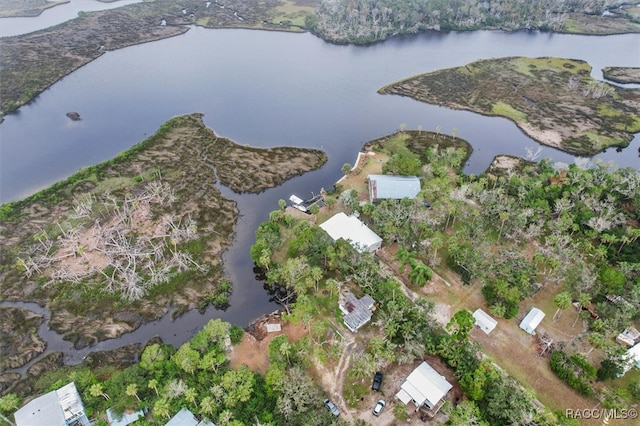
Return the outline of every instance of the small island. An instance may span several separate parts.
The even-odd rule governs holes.
[[[474,62],[462,67],[441,70],[417,76],[383,87],[379,93],[407,96],[424,102],[491,115],[505,117],[511,120],[530,137],[543,144],[577,155],[593,155],[609,147],[625,147],[633,138],[633,134],[640,131],[640,118],[637,113],[639,89],[625,89],[593,79],[590,75],[591,67],[586,62],[572,59],[509,57]]]
[[[603,70],[603,75],[605,79],[621,84],[640,84],[640,67],[605,67]]]
[[[144,323],[160,318],[171,308],[174,316],[192,309],[227,306],[232,283],[222,277],[221,254],[231,243],[238,214],[235,202],[224,197],[217,185],[224,185],[238,193],[256,193],[278,185],[290,178],[320,167],[328,160],[321,150],[286,147],[264,149],[238,145],[217,135],[203,124],[201,113],[170,119],[151,137],[109,161],[83,169],[68,178],[24,200],[0,206],[1,228],[0,244],[3,248],[0,258],[3,272],[0,278],[2,300],[8,302],[23,301],[34,302],[50,311],[49,326],[79,348],[132,331]],[[18,306],[2,325],[12,333],[2,333],[5,367],[18,368],[45,349],[37,337],[37,328],[43,319]]]

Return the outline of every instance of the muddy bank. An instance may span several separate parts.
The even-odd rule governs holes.
[[[633,134],[640,131],[640,118],[636,115],[640,105],[640,89],[625,89],[590,78],[591,67],[583,61],[559,58],[531,58],[515,57],[479,61],[460,67],[443,70],[417,76],[384,87],[378,92],[406,96],[425,102],[490,115],[505,117],[513,121],[523,132],[540,143],[577,155],[593,155],[611,146],[626,147],[633,138]]]
[[[3,300],[36,302],[51,312],[50,328],[80,348],[120,336],[165,315],[169,311],[180,313],[209,306],[221,282],[221,256],[232,240],[238,213],[235,203],[224,196],[217,185],[221,183],[238,192],[259,192],[324,164],[327,158],[320,150],[283,147],[263,149],[237,145],[218,136],[204,125],[200,113],[175,118],[166,123],[155,135],[112,160],[80,171],[68,179],[22,201],[3,205],[0,243],[5,248],[0,255],[0,262],[5,272],[0,279]],[[16,330],[12,340],[3,332],[4,345],[16,351],[14,339],[28,339],[36,325],[25,331]]]

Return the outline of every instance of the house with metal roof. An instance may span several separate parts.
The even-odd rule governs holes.
[[[170,419],[164,426],[216,426],[215,424],[207,420],[198,420],[196,416],[189,410],[183,407],[179,412]]]
[[[478,309],[472,314],[475,319],[475,325],[479,327],[482,331],[488,334],[497,326],[497,321],[481,309]]]
[[[529,312],[521,322],[519,327],[525,331],[530,334],[535,334],[535,330],[545,316],[545,313],[536,307],[532,307],[532,308]]]
[[[126,411],[121,414],[117,414],[110,408],[106,410],[107,419],[110,426],[126,426],[137,421],[140,418],[144,418],[145,414],[144,410],[132,411]]]
[[[359,299],[350,292],[347,292],[339,303],[339,307],[344,315],[343,320],[346,326],[353,332],[357,332],[358,329],[370,321],[372,317],[372,313],[371,311],[375,302],[371,296],[366,295]]]
[[[425,407],[433,413],[437,412],[443,403],[443,399],[452,387],[445,377],[441,375],[426,362],[422,362],[407,378],[396,395],[396,399],[400,400],[406,405],[413,403],[417,412],[421,408]]]
[[[416,197],[420,191],[421,187],[419,178],[415,176],[381,175],[368,175],[369,198],[371,203],[384,199],[399,199],[408,198],[412,199]]]
[[[347,216],[345,213],[341,212],[319,225],[335,242],[339,239],[343,239],[351,244],[358,252],[374,252],[380,248],[383,239],[376,234],[355,216]]]
[[[14,413],[14,417],[16,426],[88,426],[91,424],[85,413],[83,404],[74,382],[72,382],[57,390],[53,391],[34,399]]]

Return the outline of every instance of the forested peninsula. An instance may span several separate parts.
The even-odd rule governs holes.
[[[93,355],[81,366],[63,367],[48,358],[35,365],[39,379],[22,382],[0,400],[0,411],[9,416],[27,395],[54,390],[73,379],[81,394],[90,417],[104,422],[107,407],[118,413],[146,409],[144,423],[161,425],[184,408],[201,419],[229,425],[365,425],[429,419],[447,425],[506,425],[528,423],[547,425],[597,424],[571,414],[598,406],[631,416],[640,400],[639,369],[626,372],[625,348],[615,341],[621,330],[639,327],[640,245],[640,173],[633,168],[620,169],[600,163],[587,168],[501,157],[482,175],[464,175],[459,171],[472,150],[458,137],[429,132],[404,130],[366,144],[357,165],[344,165],[345,176],[333,192],[324,193],[324,205],[305,214],[281,202],[258,229],[251,255],[283,309],[251,326],[248,333],[215,319],[178,349],[154,340],[146,346]],[[408,375],[425,361],[453,386],[435,411],[417,411],[394,397]],[[319,225],[339,213],[354,215],[384,240],[374,255],[343,239],[333,240]],[[372,175],[413,175],[421,182],[416,198],[385,199],[371,204],[367,180]],[[370,320],[359,326],[356,334],[346,326],[345,314],[338,309],[350,297],[373,300]],[[517,326],[532,305],[547,313],[534,336]],[[471,312],[479,307],[497,320],[490,335],[478,328]],[[371,379],[376,371],[384,374],[379,393],[371,390]],[[379,417],[372,417],[371,408],[382,397],[387,403]],[[328,398],[339,408],[339,416],[332,416],[322,402]],[[132,361],[132,353],[141,351],[140,362]]]
[[[378,92],[412,97],[421,101],[485,114],[505,117],[511,120],[530,137],[539,142],[576,155],[593,155],[609,147],[626,147],[640,129],[640,90],[620,87],[593,79],[590,75],[591,67],[583,61],[560,58],[532,58],[514,57],[478,61],[463,66],[424,74],[385,86]]]

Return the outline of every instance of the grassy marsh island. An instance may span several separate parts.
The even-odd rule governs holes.
[[[592,155],[612,146],[627,146],[634,134],[640,131],[640,118],[637,113],[640,107],[640,89],[625,89],[603,82],[597,81],[590,77],[591,68],[586,62],[572,59],[510,57],[473,62],[465,66],[437,71],[413,77],[380,88],[379,93],[407,96],[423,102],[472,111],[486,115],[502,116],[511,120],[530,137],[541,143],[576,155]]]
[[[81,170],[67,179],[22,201],[1,205],[2,224],[0,230],[1,298],[7,301],[31,301],[47,307],[51,313],[50,327],[80,347],[118,336],[165,314],[171,306],[178,313],[208,305],[225,306],[232,284],[221,277],[221,253],[231,242],[238,213],[234,202],[224,197],[216,186],[219,182],[237,192],[258,192],[280,184],[290,178],[322,166],[326,161],[326,155],[319,150],[282,147],[263,149],[238,145],[217,135],[203,124],[201,113],[173,118],[165,123],[156,134],[113,159]],[[4,352],[5,357],[20,353],[20,347],[8,345],[13,350]]]
[[[640,67],[605,67],[603,70],[603,74],[604,78],[615,82],[621,84],[640,84]]]

